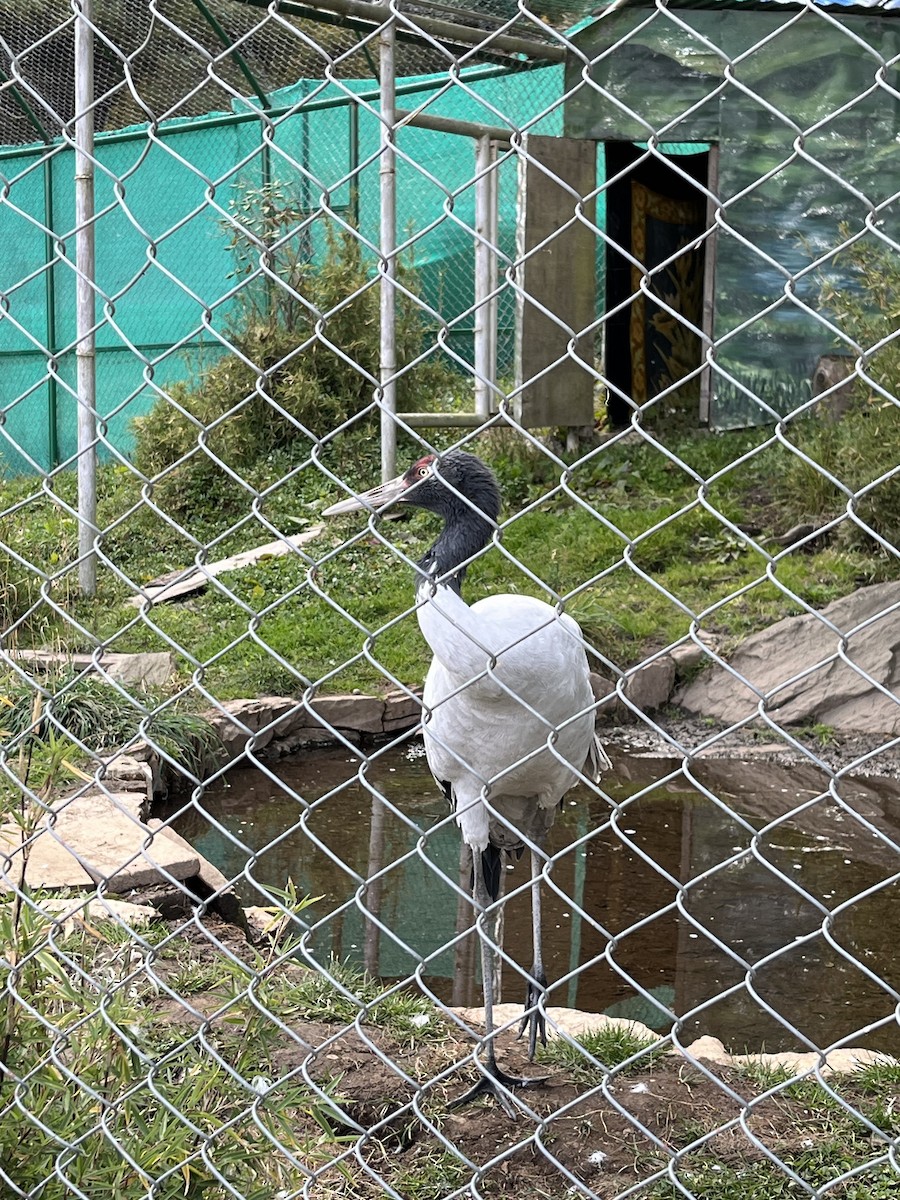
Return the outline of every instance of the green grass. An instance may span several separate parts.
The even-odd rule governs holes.
[[[636,1056],[640,1056],[622,1074],[637,1070],[647,1070],[655,1059],[666,1052],[666,1046],[653,1050],[658,1044],[658,1038],[649,1037],[632,1027],[610,1025],[582,1034],[572,1043],[561,1037],[554,1038],[538,1051],[538,1059],[542,1064],[551,1065],[567,1072],[575,1078],[592,1082]]]
[[[331,959],[323,971],[309,969],[292,975],[264,981],[259,993],[267,1004],[271,1001],[277,1008],[308,1021],[349,1024],[360,1018],[362,1023],[387,1030],[402,1043],[414,1044],[443,1041],[449,1036],[449,1027],[431,1002],[424,997],[399,990],[386,990],[383,984],[347,963]]]
[[[189,688],[194,674],[218,700],[269,693],[297,694],[320,680],[324,691],[388,688],[392,675],[408,685],[420,682],[427,654],[411,609],[413,581],[401,555],[417,559],[437,532],[436,521],[424,512],[378,526],[397,552],[371,537],[361,515],[329,521],[305,554],[271,558],[234,572],[183,602],[156,605],[145,619],[124,603],[138,585],[191,563],[200,545],[217,558],[307,527],[338,493],[333,483],[312,464],[299,468],[286,450],[247,471],[254,490],[205,489],[173,525],[140,498],[139,482],[126,467],[106,466],[100,472],[100,521],[108,530],[103,545],[111,566],[101,565],[97,598],[79,599],[74,581],[75,523],[63,506],[25,479],[4,485],[4,503],[26,502],[0,529],[0,540],[54,579],[52,595],[64,615],[30,590],[7,597],[21,619],[12,639],[20,645],[91,649],[101,640],[115,651],[176,650],[178,688]],[[687,634],[693,613],[728,645],[773,621],[802,610],[796,598],[817,608],[863,584],[895,575],[892,560],[837,541],[815,553],[793,553],[779,560],[774,584],[766,575],[767,558],[700,505],[692,475],[652,446],[623,444],[596,451],[571,477],[572,499],[559,488],[559,470],[548,457],[495,435],[474,446],[497,468],[506,499],[503,553],[492,546],[468,573],[465,593],[470,601],[498,590],[563,599],[593,644],[622,670]],[[768,447],[758,456],[728,470],[706,489],[708,502],[732,522],[762,522],[757,541],[789,524],[790,516],[767,506],[790,464],[784,447]],[[718,435],[680,434],[670,439],[668,449],[707,480],[766,440],[767,430]],[[330,466],[356,488],[377,479],[376,443],[350,433],[325,453]],[[54,479],[54,492],[69,505],[75,501],[75,479],[63,473]],[[268,527],[249,513],[253,495],[261,493]]]
[[[201,1038],[188,1020],[160,1019],[150,976],[133,971],[133,955],[122,955],[119,939],[106,940],[103,922],[68,935],[57,951],[46,942],[46,924],[28,908],[0,907],[0,937],[6,950],[0,981],[15,989],[0,1007],[0,1050],[11,1075],[0,1074],[0,1178],[14,1181],[23,1194],[58,1195],[54,1179],[63,1163],[68,1184],[82,1194],[139,1200],[151,1190],[163,1200],[179,1196],[224,1195],[218,1175],[247,1200],[264,1200],[302,1186],[305,1176],[292,1160],[319,1167],[331,1160],[339,1143],[327,1103],[300,1078],[282,1074],[277,1066],[278,1026],[245,998],[246,978],[234,969],[226,980],[233,1006],[226,1018],[208,1025]],[[272,1137],[287,1153],[272,1153]],[[11,1119],[12,1112],[29,1114],[30,1119]],[[12,1096],[11,1077],[21,1080]]]
[[[0,1192],[10,1178],[23,1193],[53,1196],[62,1149],[67,1183],[87,1195],[139,1200],[151,1192],[161,1200],[237,1194],[252,1200],[299,1192],[312,1169],[324,1171],[356,1136],[347,1133],[340,1116],[339,1076],[314,1088],[283,1057],[295,1045],[284,1028],[313,1020],[351,1022],[361,1011],[323,976],[300,969],[284,949],[264,955],[244,946],[241,963],[162,925],[123,939],[121,929],[97,918],[48,943],[46,919],[28,905],[0,904],[0,985],[6,998],[0,1008]],[[427,1000],[395,993],[383,996],[380,984],[334,962],[328,971],[371,1008],[365,1020],[409,1048],[440,1043],[448,1031]],[[401,1162],[388,1161],[384,1170],[402,1181],[402,1193],[414,1200],[436,1200],[462,1178],[460,1160],[435,1148],[416,1148]],[[352,1163],[332,1167],[322,1196],[376,1195]],[[185,999],[184,1008],[160,1008],[172,993]],[[153,946],[153,973],[140,970],[140,961]],[[205,1020],[190,1012],[192,1002],[207,1016]]]
[[[61,1164],[71,1187],[94,1197],[224,1197],[231,1190],[252,1200],[301,1191],[309,1170],[320,1172],[323,1197],[375,1198],[380,1189],[354,1151],[398,1194],[410,1200],[443,1200],[472,1177],[463,1157],[536,1167],[526,1192],[560,1200],[569,1182],[541,1155],[507,1153],[523,1135],[523,1126],[477,1111],[449,1115],[434,1097],[427,1118],[443,1135],[436,1137],[410,1112],[393,1071],[354,1090],[354,1076],[338,1074],[312,1088],[296,1067],[298,1046],[284,1029],[302,1038],[312,1021],[347,1026],[363,1011],[372,1039],[414,1079],[429,1080],[460,1051],[441,1019],[430,1029],[416,1018],[435,1015],[426,999],[390,991],[342,963],[327,963],[327,974],[300,968],[287,946],[264,954],[245,946],[238,962],[164,927],[139,932],[141,945],[99,919],[48,944],[46,921],[26,907],[19,912],[0,905],[0,939],[8,948],[0,982],[15,987],[16,1001],[0,1004],[0,1057],[23,1082],[15,1089],[0,1075],[0,1142],[0,1168],[26,1194],[53,1196]],[[841,1100],[812,1080],[789,1081],[784,1072],[753,1063],[741,1069],[745,1096],[772,1091],[751,1104],[748,1125],[780,1161],[807,1183],[805,1190],[742,1138],[719,1156],[716,1137],[680,1157],[674,1167],[681,1189],[664,1179],[640,1185],[665,1159],[638,1140],[614,1184],[651,1200],[679,1200],[685,1193],[701,1200],[797,1200],[817,1188],[839,1200],[888,1200],[897,1194],[897,1172],[877,1160],[900,1134],[900,1065],[883,1063],[828,1081]],[[569,1134],[550,1122],[541,1144],[579,1164],[612,1136],[627,1144],[631,1136],[607,1126],[602,1099],[594,1095]],[[637,1065],[645,1071],[655,1060],[654,1042],[626,1027],[585,1034],[581,1044],[610,1071],[641,1052]],[[642,1101],[657,1095],[660,1133],[675,1101],[684,1065],[668,1055],[653,1066]],[[578,1049],[556,1039],[541,1056],[577,1084],[594,1088],[600,1076]],[[723,1109],[698,1102],[671,1132],[670,1145],[684,1147],[721,1127]],[[170,990],[192,998],[200,1014],[163,1008]],[[380,1130],[362,1140],[342,1124],[341,1111]],[[484,1195],[504,1195],[502,1176],[485,1181]],[[152,947],[153,974],[135,968]],[[881,1132],[875,1135],[849,1110],[858,1109]],[[859,1176],[832,1187],[843,1173],[859,1168]]]
[[[871,1063],[863,1068],[854,1076],[857,1085],[864,1095],[873,1095],[880,1096],[886,1091],[900,1092],[900,1063],[891,1061]]]
[[[697,1156],[684,1159],[677,1172],[682,1188],[660,1182],[641,1194],[648,1200],[683,1200],[685,1194],[708,1200],[799,1200],[810,1196],[809,1188],[795,1182],[776,1164],[754,1163],[736,1168],[710,1157]],[[823,1186],[855,1164],[844,1146],[836,1145],[783,1161],[811,1186]],[[898,1174],[888,1166],[865,1171],[848,1182],[829,1189],[827,1195],[838,1200],[895,1200],[898,1187]]]
[[[872,1164],[872,1160],[885,1154],[900,1132],[900,1112],[895,1111],[900,1087],[900,1064],[890,1063],[870,1065],[849,1076],[830,1076],[828,1090],[813,1078],[795,1079],[783,1068],[760,1062],[741,1064],[737,1073],[760,1091],[773,1094],[755,1103],[748,1124],[780,1161],[804,1181],[808,1189],[793,1181],[775,1162],[748,1161],[736,1167],[733,1156],[721,1158],[711,1151],[716,1142],[683,1157],[676,1172],[683,1186],[706,1200],[779,1200],[810,1195],[808,1188],[828,1188],[827,1194],[845,1200],[888,1200],[900,1192],[898,1173],[890,1164]],[[645,1194],[653,1200],[674,1200],[684,1194],[667,1182],[657,1182]],[[852,1180],[834,1185],[842,1174],[857,1168],[863,1168]],[[878,1138],[851,1110],[859,1113],[882,1133]],[[691,1131],[691,1141],[710,1131],[695,1126]]]
[[[473,1174],[458,1156],[448,1151],[432,1150],[425,1153],[414,1154],[411,1162],[391,1175],[390,1184],[405,1200],[442,1200]]]

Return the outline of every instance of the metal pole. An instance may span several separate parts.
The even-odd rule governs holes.
[[[498,336],[499,302],[497,290],[499,269],[499,262],[497,250],[499,245],[499,172],[496,166],[498,143],[492,140],[491,151],[491,160],[492,168],[488,177],[488,241],[490,248],[488,281],[491,297],[486,307],[488,342],[488,377],[492,385],[496,386],[498,371]],[[498,399],[495,390],[488,395],[488,411],[493,413],[498,410]]]
[[[82,594],[92,597],[96,590],[96,556],[92,550],[96,531],[96,451],[95,324],[94,196],[93,137],[94,114],[93,31],[91,25],[91,0],[81,0],[75,24],[74,90],[76,259],[77,277],[76,308],[76,348],[78,415],[77,423],[78,447],[79,581]]]
[[[189,124],[176,123],[172,128],[164,121],[155,132],[160,139],[196,134],[198,130],[205,131],[224,128],[238,127],[251,122],[259,123],[259,111],[246,111],[240,113],[192,118]],[[147,127],[142,125],[123,130],[103,131],[96,135],[96,140],[103,145],[124,144],[134,142],[147,143]],[[467,69],[461,76],[465,84],[509,75],[509,68],[492,66]],[[435,90],[434,78],[430,76],[402,83],[395,89],[397,95],[412,95]],[[314,101],[304,106],[304,110],[311,113],[345,107],[349,101],[345,94],[325,100]],[[2,146],[0,150],[0,162],[33,156],[34,146]],[[380,99],[380,90],[354,94],[354,104],[377,103]],[[295,112],[297,105],[285,105],[268,110],[267,115],[274,120]],[[539,69],[540,64],[521,64],[517,69],[521,71]],[[0,83],[4,83],[4,75],[0,69]]]
[[[474,293],[475,311],[474,334],[475,394],[475,412],[485,419],[491,414],[495,368],[491,360],[492,333],[491,318],[492,267],[494,256],[491,234],[493,224],[491,211],[494,149],[490,136],[484,135],[476,139],[475,228],[475,270]]]
[[[44,219],[45,230],[44,243],[47,266],[45,277],[46,345],[49,359],[47,388],[48,406],[48,469],[54,471],[60,462],[58,431],[58,389],[56,376],[57,366],[55,361],[57,349],[56,300],[56,278],[55,271],[56,249],[54,234],[55,225],[53,183],[53,159],[48,153],[43,162]]]
[[[380,234],[381,268],[380,345],[381,444],[382,481],[387,481],[396,475],[396,424],[394,418],[396,411],[396,324],[395,320],[396,300],[395,284],[396,272],[396,158],[393,146],[395,121],[395,26],[392,18],[381,30],[379,43],[380,59],[381,151],[379,174],[381,209]]]
[[[385,803],[379,795],[373,795],[368,859],[367,864],[367,882],[364,901],[366,910],[372,914],[373,919],[366,922],[364,934],[364,969],[373,979],[380,975],[380,924],[383,889],[383,880],[381,873],[384,861],[385,819]]]
[[[360,168],[359,129],[359,105],[355,100],[349,102],[348,112],[349,124],[349,140],[348,147],[350,183],[349,192],[349,219],[354,230],[359,230],[359,172]]]
[[[484,123],[432,115],[428,112],[420,112],[411,110],[397,109],[395,113],[398,126],[410,125],[419,128],[476,139],[487,138],[499,144],[509,148],[511,131]],[[395,93],[400,96],[403,90],[402,85]]]

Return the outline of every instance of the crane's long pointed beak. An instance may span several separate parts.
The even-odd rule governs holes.
[[[358,495],[338,502],[323,510],[322,516],[333,516],[366,509],[378,512],[390,504],[403,499],[405,494],[409,489],[409,484],[405,476],[401,476]]]

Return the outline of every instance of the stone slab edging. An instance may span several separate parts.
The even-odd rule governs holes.
[[[31,889],[59,890],[64,888],[93,889],[101,884],[111,893],[122,894],[173,880],[181,881],[198,875],[200,860],[195,850],[162,837],[143,822],[140,814],[146,803],[146,792],[116,791],[113,779],[108,788],[93,787],[59,800],[38,819],[32,831],[25,831],[13,821],[0,825],[0,894],[23,883]]]
[[[382,696],[357,693],[322,695],[307,702],[293,697],[271,696],[228,701],[201,714],[212,726],[222,746],[228,763],[233,763],[250,749],[254,752],[269,748],[281,755],[289,754],[303,747],[350,741],[355,743],[367,737],[386,737],[405,732],[415,727],[421,720],[421,689],[395,689]]]
[[[25,841],[20,827],[13,822],[0,824],[0,896],[22,881],[31,887],[51,891],[73,887],[86,893],[101,883],[115,893],[197,878],[202,885],[202,896],[227,920],[247,929],[246,916],[229,881],[171,828],[151,817],[154,797],[167,789],[172,768],[149,743],[140,743],[102,759],[99,783],[55,801]],[[415,727],[421,718],[421,704],[416,694],[398,690],[379,697],[358,694],[323,696],[305,704],[290,696],[231,701],[205,714],[222,744],[226,767],[242,759],[249,747],[258,750],[270,747],[285,755],[305,746],[358,740],[366,736],[390,736]]]
[[[890,1055],[864,1048],[841,1048],[826,1053],[789,1051],[776,1053],[731,1054],[719,1039],[707,1035],[699,1038],[683,1049],[673,1048],[666,1052],[671,1055],[738,1069],[749,1066],[783,1070],[792,1078],[810,1075],[819,1067],[823,1076],[831,1074],[851,1074],[864,1067],[875,1064],[897,1064],[898,1060]],[[628,1031],[641,1040],[656,1041],[662,1036],[641,1022],[568,1008],[548,1006],[546,1010],[548,1038],[558,1038],[562,1032],[575,1040],[587,1034],[609,1029]],[[494,1027],[517,1028],[521,1021],[522,1007],[516,1004],[500,1004],[493,1007]],[[455,1007],[449,1010],[467,1024],[479,1029],[484,1027],[484,1007],[461,1008]]]

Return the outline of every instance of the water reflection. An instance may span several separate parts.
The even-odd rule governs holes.
[[[895,1015],[900,977],[893,950],[897,898],[900,789],[888,780],[843,781],[838,799],[820,796],[827,782],[815,769],[721,760],[696,765],[697,788],[671,762],[614,755],[615,776],[604,781],[616,809],[587,790],[570,792],[552,834],[553,872],[544,900],[544,949],[553,1003],[638,1018],[661,1030],[671,1027],[668,1009],[684,1019],[683,1038],[712,1033],[734,1050],[796,1048],[799,1036],[820,1047],[842,1040],[900,1053],[900,1033]],[[377,758],[365,767],[342,749],[277,763],[277,780],[256,769],[237,770],[176,820],[176,828],[230,877],[241,875],[239,890],[246,903],[267,903],[266,886],[283,887],[290,876],[301,893],[321,898],[310,912],[317,955],[354,959],[387,979],[407,978],[423,961],[422,980],[440,999],[457,1004],[479,1004],[466,863],[461,865],[459,836],[415,744]],[[527,856],[506,875],[505,951],[524,968],[531,960]],[[519,1002],[525,990],[521,975],[507,963],[503,977],[503,999]]]

